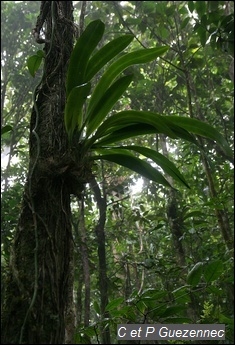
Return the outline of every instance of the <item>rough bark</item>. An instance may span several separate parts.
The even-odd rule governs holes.
[[[65,334],[65,314],[69,307],[68,297],[71,291],[73,260],[73,244],[71,230],[70,193],[79,194],[85,179],[83,169],[79,164],[79,152],[68,147],[67,136],[64,127],[64,110],[66,98],[65,91],[65,80],[68,63],[73,46],[74,29],[73,24],[73,10],[72,1],[55,1],[52,8],[52,1],[42,1],[40,13],[34,31],[34,37],[45,43],[45,58],[42,82],[37,92],[36,103],[32,112],[30,128],[30,160],[28,178],[25,187],[21,212],[13,246],[2,319],[2,344],[63,344]],[[41,29],[45,27],[45,39],[41,38]]]

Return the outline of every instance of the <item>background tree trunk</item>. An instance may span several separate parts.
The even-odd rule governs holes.
[[[99,220],[96,226],[95,231],[97,237],[98,247],[99,269],[99,278],[100,300],[101,318],[102,322],[105,318],[109,318],[109,312],[105,310],[108,303],[108,279],[107,275],[106,252],[105,247],[106,243],[105,232],[104,230],[106,218],[106,211],[107,207],[106,202],[106,194],[103,188],[103,197],[101,196],[101,192],[98,184],[97,183],[95,177],[91,182],[91,186],[93,190],[98,207],[99,211]],[[110,332],[109,327],[102,323],[101,330],[101,344],[111,344],[110,336]]]
[[[176,191],[172,188],[169,192],[167,210],[167,218],[169,223],[169,227],[172,235],[173,245],[174,250],[176,254],[175,256],[177,261],[179,265],[183,266],[186,264],[185,253],[183,246],[182,240],[183,236],[183,222],[182,213],[179,209]],[[165,157],[169,158],[166,142],[166,139],[164,135],[160,135],[162,150]],[[171,176],[167,175],[167,178],[173,187],[174,186],[174,182]]]
[[[205,121],[197,93],[197,90],[191,74],[188,68],[182,52],[180,48],[181,42],[187,40],[183,37],[184,38],[177,42],[178,46],[179,58],[180,58],[181,64],[184,68],[185,79],[186,85],[189,114],[191,118],[195,118],[201,121]],[[229,222],[227,221],[228,217],[226,209],[222,210],[219,207],[215,206],[215,213],[220,230],[225,243],[228,249],[232,251],[234,247],[231,228]],[[215,187],[215,180],[212,171],[211,171],[208,159],[206,153],[201,150],[200,152],[202,165],[204,169],[205,173],[207,179],[211,197],[218,200],[218,193]],[[202,137],[197,136],[197,140],[201,147],[204,147],[204,142]],[[179,30],[177,22],[180,21],[180,17],[177,13],[178,19],[175,18],[175,23],[177,32],[179,33]],[[195,106],[192,105],[195,104]]]
[[[66,71],[73,45],[74,30],[73,25],[73,10],[72,1],[58,1],[52,2],[42,1],[40,11],[35,30],[35,37],[40,37],[42,26],[46,23],[45,48],[45,60],[43,76],[41,84],[37,91],[36,107],[32,111],[30,130],[30,162],[28,178],[24,191],[22,207],[13,247],[9,276],[6,291],[6,297],[3,308],[2,331],[2,344],[60,344],[64,343],[65,325],[65,313],[68,301],[71,279],[73,247],[71,228],[70,194],[74,184],[70,182],[68,165],[71,161],[68,152],[67,136],[64,128],[65,86]]]

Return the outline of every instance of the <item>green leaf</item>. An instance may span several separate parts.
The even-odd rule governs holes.
[[[204,14],[201,18],[201,23],[204,28],[206,28],[208,24],[208,21],[207,14]]]
[[[219,322],[222,323],[229,325],[233,328],[231,329],[234,329],[234,317],[229,317],[225,315],[224,315],[221,313],[219,313]]]
[[[189,294],[189,289],[190,285],[185,285],[172,291],[172,293],[174,297],[178,304],[179,303],[186,303],[191,301]]]
[[[159,315],[162,317],[168,317],[176,315],[179,315],[186,310],[186,307],[187,306],[179,304],[181,305],[178,305],[167,307],[165,311],[161,314]]]
[[[139,146],[131,145],[133,146],[122,146],[122,149],[132,150],[141,154],[151,159],[157,164],[168,174],[172,177],[178,182],[185,185],[186,187],[190,188],[189,186],[182,175],[173,163],[166,158],[166,157],[159,153],[154,150],[147,148]]]
[[[200,41],[203,47],[205,46],[206,42],[208,37],[206,29],[204,27],[200,26],[197,30],[197,32],[200,38]]]
[[[102,67],[119,53],[123,50],[130,44],[134,37],[133,35],[128,34],[123,36],[122,36],[115,39],[110,42],[103,47],[96,53],[92,56],[88,63],[87,67],[87,71],[85,79],[88,81],[99,71]]]
[[[194,10],[194,2],[192,1],[188,1],[188,7],[190,12],[192,13]]]
[[[202,274],[202,270],[203,264],[202,262],[198,262],[191,270],[188,274],[187,279],[187,283],[193,286],[199,285],[198,284],[201,278]]]
[[[100,307],[96,300],[95,299],[93,306],[95,311],[99,316],[101,314]]]
[[[186,218],[195,217],[203,217],[204,213],[201,211],[193,211],[188,213],[184,216],[184,220],[188,219]]]
[[[182,31],[184,28],[185,28],[190,20],[190,17],[186,17],[183,21],[180,27]]]
[[[222,274],[223,270],[223,263],[221,260],[217,260],[210,263],[205,267],[204,274],[205,279],[207,283],[209,283],[217,279]]]
[[[97,329],[93,326],[89,326],[84,329],[84,333],[89,337],[92,337],[97,335],[96,330]]]
[[[1,135],[3,135],[5,133],[10,132],[13,128],[13,127],[9,125],[6,125],[2,127],[1,130]]]
[[[37,53],[36,53],[38,57],[44,58],[45,56],[45,52],[42,50],[38,50]]]
[[[123,77],[119,79],[114,83],[107,90],[101,98],[94,109],[90,114],[87,120],[88,120],[87,127],[87,136],[94,132],[97,128],[102,122],[107,115],[108,113],[126,90],[133,79],[133,75],[129,75]]]
[[[162,47],[147,49],[143,49],[128,53],[123,56],[116,61],[107,68],[106,72],[105,72],[96,86],[89,103],[88,110],[88,116],[94,109],[96,105],[112,82],[117,78],[120,73],[128,67],[132,65],[145,63],[153,60],[165,53],[168,49],[168,47],[164,46]]]
[[[107,311],[109,311],[115,309],[121,304],[123,303],[124,299],[125,298],[121,297],[119,298],[118,298],[108,303],[105,309]]]
[[[203,16],[204,13],[205,15],[206,11],[206,2],[204,1],[196,1],[195,3],[195,7],[198,13],[199,17]]]
[[[164,323],[171,324],[185,324],[192,323],[192,320],[190,318],[184,317],[169,317],[171,318],[164,319]]]
[[[76,127],[80,130],[82,126],[83,120],[83,106],[90,91],[91,86],[90,82],[82,85],[73,88],[68,97],[65,108],[65,115],[64,117],[65,127],[69,137],[70,142],[71,141],[73,133]]]
[[[99,20],[95,20],[89,24],[78,40],[72,52],[68,69],[67,81],[66,86],[66,91],[67,97],[72,89],[77,86],[81,85],[86,82],[85,78],[87,67],[88,61],[92,53],[97,46],[101,39],[104,33],[105,26],[103,22]]]
[[[111,318],[118,318],[116,317],[120,318],[122,317],[122,318],[127,316],[130,309],[130,306],[125,306],[118,310],[113,310],[115,309],[110,310],[109,312],[111,316]]]
[[[169,127],[166,118],[156,113],[149,112],[143,111],[127,110],[129,111],[123,111],[115,114],[103,122],[103,123],[98,129],[95,135],[96,140],[97,139],[114,131],[133,124],[147,124],[152,126],[156,128],[156,130],[167,135],[172,138],[176,139],[177,137],[173,131]]]
[[[98,149],[97,151],[98,155],[91,157],[92,160],[107,160],[113,162],[130,169],[131,170],[138,173],[143,176],[155,182],[163,185],[167,187],[172,187],[168,182],[162,175],[159,171],[146,162],[138,158],[133,155],[128,151],[123,149],[116,150],[108,149]]]
[[[99,139],[97,139],[96,144],[93,145],[99,147],[102,145],[107,145],[133,137],[135,137],[139,135],[159,133],[161,132],[155,127],[148,124],[140,123],[141,124],[137,124],[127,125],[126,126],[116,130],[115,129],[114,127],[113,132]],[[164,120],[172,131],[172,132],[176,134],[178,138],[181,138],[193,143],[197,145],[197,143],[194,137],[184,129],[175,125],[174,123],[173,126],[169,120],[168,122],[166,117],[165,116]]]
[[[121,129],[115,130],[111,133],[108,135],[101,138],[96,141],[96,144],[94,144],[94,147],[100,147],[103,145],[107,145],[118,142],[119,141],[140,135],[147,134],[152,134],[157,133],[157,131],[155,127],[147,124],[141,124],[143,123],[139,124],[135,124],[123,127]]]
[[[219,2],[217,1],[209,1],[207,4],[208,8],[208,12],[212,12],[213,11],[217,12],[219,16],[221,16],[218,12],[218,6],[220,6]]]
[[[165,297],[166,297],[168,293],[164,290],[160,291],[157,289],[152,288],[149,288],[145,289],[142,293],[140,297],[142,301],[145,297],[152,298],[156,301],[157,300],[161,300]]]
[[[36,73],[40,67],[44,54],[43,57],[39,50],[39,52],[38,51],[37,55],[33,55],[28,58],[27,61],[27,65],[29,72],[33,78],[34,76],[35,78]]]
[[[183,128],[189,132],[208,138],[218,143],[218,144],[222,149],[226,155],[232,158],[233,157],[233,153],[227,142],[221,134],[214,128],[208,124],[199,120],[186,117],[178,116],[167,116],[167,120],[168,119],[173,123]]]
[[[223,294],[223,290],[220,288],[213,285],[209,285],[206,289],[206,292],[210,293],[208,294],[213,294],[217,296],[222,296]]]
[[[155,133],[163,133],[175,139],[180,138],[187,140],[198,145],[194,137],[188,132],[184,129],[169,120],[168,117],[160,115],[156,113],[130,110],[132,111],[125,111],[117,113],[113,115],[105,121],[103,123],[99,128],[93,138],[87,140],[86,145],[87,148],[93,145],[93,147],[98,147],[119,141],[139,135]]]
[[[189,131],[184,128],[183,128],[179,125],[175,123],[172,123],[169,119],[167,115],[164,120],[175,134],[178,138],[180,138],[184,140],[186,140],[195,144],[195,145],[199,145],[198,144],[194,136],[190,133],[189,132],[191,131]]]
[[[136,303],[136,307],[139,313],[141,313],[143,315],[145,314],[146,308],[146,304],[144,303],[145,302],[139,301]]]

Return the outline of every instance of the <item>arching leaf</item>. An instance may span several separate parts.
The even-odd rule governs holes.
[[[94,109],[90,114],[88,119],[87,128],[87,134],[88,136],[95,131],[105,118],[106,117],[108,113],[126,90],[133,79],[133,75],[129,75],[123,77],[119,79],[114,83],[107,90],[101,98]]]
[[[149,134],[160,133],[160,131],[155,127],[148,124],[141,123],[137,123],[137,124],[126,125],[126,126],[116,130],[113,127],[113,132],[112,132],[106,136],[103,137],[98,139],[94,145],[99,147],[103,145],[107,145],[111,144],[116,143],[119,141],[122,141],[129,138],[138,136],[139,135]],[[170,127],[170,122],[166,122],[174,133],[180,138],[184,139],[195,144],[197,144],[197,143],[193,135],[192,135],[182,128],[178,127],[174,125]]]
[[[88,81],[99,71],[102,67],[119,53],[123,50],[130,44],[134,37],[133,35],[128,34],[123,36],[122,36],[115,39],[110,42],[103,47],[96,53],[91,57],[89,61],[87,66],[87,70],[85,79]]]
[[[98,155],[91,157],[92,160],[107,160],[116,163],[129,169],[140,174],[140,175],[145,177],[155,182],[163,185],[167,187],[172,187],[168,182],[158,170],[154,168],[148,163],[138,158],[133,155],[128,151],[123,149],[115,150],[103,150],[97,150]]]
[[[140,135],[147,134],[152,134],[157,133],[157,131],[155,127],[148,124],[134,124],[130,125],[127,125],[124,127],[120,129],[115,130],[106,136],[97,139],[94,145],[92,146],[97,147],[101,147],[107,145],[108,145],[122,141],[126,139]]]
[[[233,157],[233,153],[227,142],[223,136],[213,127],[206,123],[198,120],[186,117],[178,116],[167,116],[167,120],[168,118],[172,123],[176,124],[190,132],[210,139],[218,143],[225,153],[227,155],[230,157]]]
[[[114,131],[133,124],[141,124],[139,123],[150,125],[156,128],[156,130],[169,136],[175,139],[178,137],[170,128],[164,117],[156,113],[141,111],[127,110],[129,111],[123,111],[115,114],[103,122],[103,123],[96,132],[95,137],[97,139]]]
[[[165,53],[168,49],[168,47],[164,46],[162,47],[147,49],[143,50],[143,49],[128,53],[123,56],[109,66],[101,78],[94,90],[88,106],[88,117],[91,111],[92,112],[94,108],[101,98],[111,83],[118,77],[120,73],[128,67],[132,65],[144,63],[149,62],[155,59]]]
[[[129,146],[124,146],[121,148],[125,149],[132,150],[141,154],[151,159],[157,164],[169,175],[177,181],[184,185],[188,188],[190,188],[183,176],[179,171],[175,165],[164,156],[154,150],[147,148],[139,146],[133,145]]]

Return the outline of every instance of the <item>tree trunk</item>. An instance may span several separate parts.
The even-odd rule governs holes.
[[[103,198],[101,195],[101,191],[94,177],[90,184],[93,190],[98,207],[99,211],[99,220],[96,226],[95,231],[97,237],[98,247],[99,269],[99,283],[101,303],[100,305],[101,313],[101,320],[102,322],[105,318],[109,318],[109,312],[105,310],[108,303],[108,281],[107,272],[106,255],[106,251],[105,247],[106,243],[104,227],[105,227],[106,215],[106,198],[105,191]],[[101,344],[111,344],[110,337],[110,331],[108,326],[107,328],[105,323],[101,325]]]
[[[178,202],[176,192],[173,188],[169,192],[167,210],[167,216],[172,236],[173,242],[173,246],[175,250],[176,256],[175,256],[177,261],[179,265],[183,266],[186,264],[184,247],[183,246],[182,242],[183,234],[183,222],[181,213],[179,209],[178,208]],[[166,139],[164,135],[160,135],[161,143],[162,150],[165,157],[169,158],[168,152],[166,144]],[[173,186],[174,182],[171,176],[167,175],[167,179],[169,183]]]
[[[30,126],[30,160],[28,177],[24,191],[21,213],[15,235],[3,309],[2,326],[2,344],[63,344],[65,334],[65,314],[69,304],[68,297],[71,291],[73,260],[73,246],[71,226],[70,193],[78,195],[86,178],[81,174],[82,170],[77,161],[78,152],[74,152],[68,146],[68,141],[64,126],[64,110],[66,98],[65,91],[65,80],[68,63],[73,47],[74,28],[73,23],[73,8],[72,1],[42,1],[40,11],[34,31],[35,39],[45,43],[45,55],[44,70],[41,85],[37,88]],[[45,40],[39,35],[44,24],[46,25]]]
[[[200,103],[197,94],[197,89],[191,74],[186,63],[181,49],[180,48],[184,39],[184,37],[181,41],[177,40],[179,57],[185,75],[187,95],[189,114],[191,118],[196,118],[201,121],[204,121],[204,118]],[[227,222],[228,216],[226,210],[226,208],[223,210],[215,206],[215,213],[220,230],[226,246],[232,254],[234,247],[234,243],[231,228],[229,222]],[[213,174],[210,168],[206,154],[202,150],[200,153],[202,163],[207,179],[211,197],[216,200],[218,197],[218,193],[216,190]],[[196,136],[199,144],[202,148],[204,144],[202,137]],[[179,38],[179,31],[178,24],[176,24],[181,22],[175,18],[175,23],[177,31]],[[196,111],[194,111],[193,103],[194,104]]]
[[[90,311],[91,289],[91,284],[89,256],[89,250],[87,240],[87,236],[85,222],[85,204],[84,197],[83,194],[80,203],[80,211],[79,224],[77,232],[79,232],[77,238],[79,238],[81,257],[81,262],[83,273],[83,281],[85,286],[84,307],[84,313],[83,324],[85,328],[89,326],[90,322]],[[88,335],[85,334],[84,337],[85,343],[89,344],[91,341]]]

